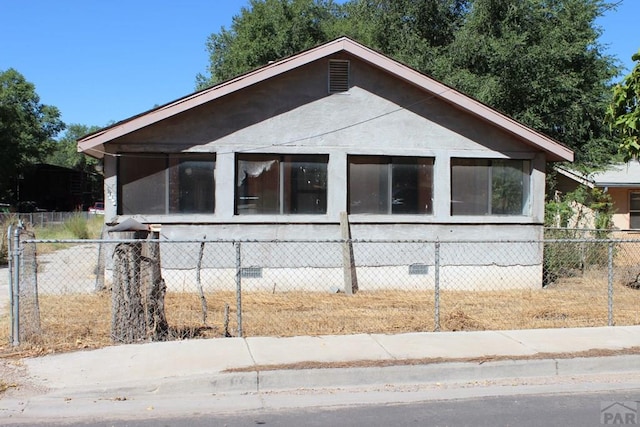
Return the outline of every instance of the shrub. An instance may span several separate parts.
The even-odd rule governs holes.
[[[545,210],[545,226],[559,228],[545,230],[545,239],[572,239],[585,241],[548,242],[544,244],[543,277],[543,286],[550,284],[560,277],[574,276],[590,267],[605,267],[608,262],[608,243],[590,241],[585,239],[609,239],[614,211],[611,196],[607,193],[597,188],[589,188],[581,186],[574,191],[566,194],[562,197],[546,203]],[[566,228],[572,225],[577,228]]]

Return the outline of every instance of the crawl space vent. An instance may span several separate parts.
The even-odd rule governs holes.
[[[413,265],[409,265],[409,275],[426,275],[428,274],[429,266],[424,264],[411,264]]]
[[[240,272],[242,278],[262,278],[262,268],[258,267],[248,267],[246,268],[241,268]]]

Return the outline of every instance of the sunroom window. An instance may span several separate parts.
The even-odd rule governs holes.
[[[136,214],[176,214],[199,213],[213,213],[215,205],[215,183],[214,179],[215,161],[215,155],[209,154],[142,154],[126,153],[120,155],[118,164],[119,190],[119,214],[131,215]]]
[[[349,156],[348,185],[349,212],[353,214],[432,214],[433,180],[433,158],[413,157],[367,156]]]
[[[238,154],[236,161],[236,186],[235,211],[236,215],[259,214],[326,214],[327,206],[327,175],[328,155],[282,155],[260,154]]]
[[[451,162],[451,215],[526,215],[529,208],[529,188],[530,164],[529,160],[481,159],[453,158]]]

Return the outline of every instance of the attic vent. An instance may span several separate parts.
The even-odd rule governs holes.
[[[349,61],[345,60],[329,60],[329,93],[346,92],[349,90]]]

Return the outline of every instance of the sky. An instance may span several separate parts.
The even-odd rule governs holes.
[[[205,43],[210,34],[219,32],[221,27],[230,28],[232,18],[248,5],[247,0],[0,0],[0,72],[13,67],[34,85],[41,103],[58,107],[65,123],[102,127],[188,95],[194,91],[197,73],[206,73],[208,58]],[[626,74],[632,70],[631,55],[640,48],[640,29],[636,26],[640,13],[640,0],[608,0],[619,5],[596,22],[602,29],[601,44],[605,45],[607,53],[618,58]]]

